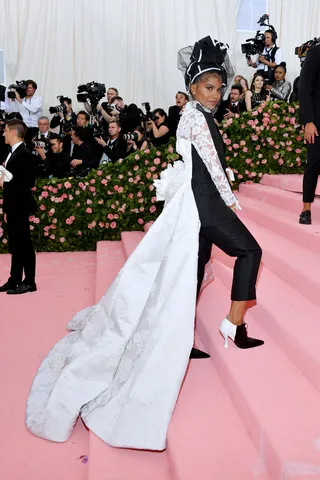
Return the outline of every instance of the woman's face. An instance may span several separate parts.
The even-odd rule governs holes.
[[[141,140],[143,136],[138,130],[134,130],[134,133],[136,133],[138,137],[138,141],[142,141]]]
[[[176,97],[176,105],[181,108],[185,105],[188,101],[185,97],[184,95],[177,93],[175,99]]]
[[[275,77],[276,81],[281,81],[285,79],[285,72],[283,68],[281,67],[277,67],[275,71]]]
[[[261,76],[259,75],[255,77],[253,85],[254,87],[261,90],[263,88],[264,82],[264,78]]]
[[[243,90],[243,91],[247,91],[248,89],[245,79],[242,78],[240,81],[240,85],[242,86]]]
[[[158,111],[155,115],[155,124],[158,126],[162,124],[165,120],[165,116],[161,116]]]
[[[191,85],[191,92],[194,100],[198,101],[202,105],[207,108],[211,109],[215,109],[219,102],[221,98],[222,90],[222,82],[221,78],[215,75],[208,75],[203,79],[201,79],[199,83]]]

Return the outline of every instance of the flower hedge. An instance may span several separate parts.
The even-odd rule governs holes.
[[[35,196],[38,200],[38,210],[34,216],[30,217],[30,226],[37,251],[75,251],[94,250],[98,240],[118,240],[122,231],[143,230],[145,223],[155,219],[161,212],[162,204],[157,204],[153,180],[158,178],[161,171],[179,157],[171,142],[170,146],[156,148],[133,154],[115,164],[107,164],[97,171],[92,171],[87,177],[80,179],[75,178],[38,180],[35,189]],[[303,140],[303,132],[297,121],[298,106],[277,102],[270,102],[264,107],[225,122],[220,126],[227,149],[226,160],[235,173],[236,185],[243,181],[259,181],[264,173],[302,173],[306,152]],[[6,226],[1,212],[0,217],[0,253],[7,252],[7,239]]]

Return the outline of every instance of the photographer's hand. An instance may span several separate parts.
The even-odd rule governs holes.
[[[83,163],[83,161],[79,159],[75,159],[71,161],[71,166],[74,168]]]
[[[250,56],[248,59],[247,57],[247,64],[248,66],[252,66],[252,60]]]
[[[22,103],[22,100],[18,92],[16,90],[15,92],[16,100],[21,103]]]
[[[42,159],[43,160],[45,160],[46,156],[46,154],[44,148],[38,147],[37,146],[34,150],[37,152]]]
[[[100,138],[96,137],[95,138],[95,139],[98,144],[103,146],[104,148],[107,144],[103,138],[101,136]]]

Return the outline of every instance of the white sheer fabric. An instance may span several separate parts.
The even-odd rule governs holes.
[[[181,120],[183,137],[178,139],[178,150],[184,159],[168,169],[156,183],[158,194],[167,201],[163,211],[126,263],[105,295],[97,305],[87,308],[76,315],[67,326],[73,331],[55,345],[41,365],[32,386],[27,405],[26,423],[31,432],[46,439],[60,442],[68,439],[79,414],[90,429],[110,446],[157,450],[165,449],[167,429],[186,369],[193,341],[197,278],[199,217],[191,186],[192,162],[192,143],[196,142],[195,129],[200,137],[207,127],[197,115],[204,116],[195,109],[195,105],[192,101],[186,108]],[[211,158],[215,165],[207,169],[215,172],[219,163],[213,144],[206,147],[213,150],[213,156],[206,155],[206,166]],[[220,173],[214,180],[218,189],[222,177]],[[207,270],[206,283],[212,279],[211,273]],[[190,129],[190,121],[195,123]]]

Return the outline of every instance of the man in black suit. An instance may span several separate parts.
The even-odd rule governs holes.
[[[113,121],[109,123],[108,131],[109,133],[109,138],[106,140],[100,137],[95,139],[99,145],[103,147],[103,155],[100,161],[100,164],[111,162],[114,163],[120,159],[126,158],[127,152],[127,143],[123,138],[121,134],[122,129],[119,121]]]
[[[320,129],[320,44],[310,48],[307,54],[303,67],[301,71],[299,86],[300,114],[301,123],[305,125],[305,139],[307,143],[307,161],[304,172],[303,185],[303,209],[299,219],[299,224],[311,224],[311,205],[314,201],[315,194],[320,167],[320,139],[319,135]]]
[[[236,84],[232,86],[230,94],[228,100],[222,101],[215,116],[215,117],[219,123],[224,119],[228,119],[237,116],[246,111],[246,107],[245,103],[242,99],[242,95],[243,91],[241,84]]]
[[[82,171],[88,169],[95,168],[96,166],[94,163],[95,160],[91,143],[88,140],[87,127],[74,126],[71,132],[71,139],[74,145],[71,161],[71,165],[74,170],[80,173]]]
[[[35,158],[23,143],[27,128],[24,122],[20,120],[15,119],[7,122],[4,133],[6,144],[10,145],[11,150],[5,162],[4,166],[13,176],[10,182],[5,181],[2,175],[0,179],[0,184],[3,189],[3,211],[7,227],[9,247],[12,256],[11,263],[10,277],[6,283],[0,287],[0,291],[10,294],[21,294],[29,292],[33,292],[37,290],[35,279],[36,258],[30,232],[29,215],[35,212],[36,208],[36,204],[31,190],[35,183],[36,165]],[[26,277],[22,281],[23,272]]]

